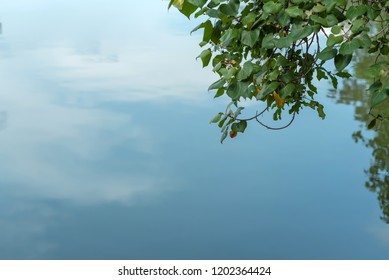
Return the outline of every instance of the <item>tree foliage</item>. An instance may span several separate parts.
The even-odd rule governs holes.
[[[170,0],[169,7],[174,6],[187,17],[200,17],[204,19],[192,32],[200,30],[204,33],[200,45],[204,50],[198,55],[204,67],[212,65],[214,71],[219,75],[219,79],[209,86],[209,90],[216,91],[215,98],[226,95],[231,101],[225,112],[218,113],[210,122],[218,124],[222,133],[221,142],[229,135],[233,138],[245,131],[248,121],[253,120],[270,129],[281,129],[289,126],[302,108],[309,107],[317,111],[319,116],[324,119],[325,115],[323,107],[315,98],[318,91],[315,85],[315,81],[328,80],[336,90],[339,79],[348,78],[352,75],[346,69],[357,50],[362,49],[376,55],[376,60],[365,70],[374,78],[369,88],[371,107],[378,106],[389,97],[389,65],[378,61],[378,57],[389,55],[389,1],[363,0],[263,0]],[[259,117],[270,111],[275,121],[280,120],[285,112],[292,115],[289,123],[281,127],[272,127],[262,122]],[[259,109],[252,117],[244,119],[239,117],[243,109],[242,100],[257,100]]]

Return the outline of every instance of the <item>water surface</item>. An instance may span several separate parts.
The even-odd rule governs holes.
[[[198,46],[200,35],[189,36],[189,31],[196,25],[174,11],[167,12],[167,1],[117,1],[108,5],[105,1],[14,1],[2,0],[0,4],[0,17],[3,27],[0,44],[0,259],[387,259],[389,255],[389,227],[379,218],[382,214],[376,195],[364,188],[368,177],[364,172],[371,162],[371,150],[354,143],[351,135],[360,125],[355,119],[353,106],[335,103],[325,97],[329,85],[320,83],[327,116],[324,122],[312,111],[304,109],[291,127],[282,131],[272,132],[251,123],[245,134],[221,144],[219,129],[208,124],[211,117],[226,106],[227,99],[214,100],[206,88],[215,78],[210,69],[201,69],[201,62],[194,59],[201,50]]]

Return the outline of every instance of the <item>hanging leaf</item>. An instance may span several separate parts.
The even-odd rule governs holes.
[[[247,121],[243,120],[241,121],[240,121],[236,123],[232,124],[231,129],[232,130],[236,132],[238,132],[243,133],[247,127]]]
[[[336,56],[337,52],[337,50],[330,47],[328,47],[324,49],[317,55],[317,59],[318,58],[324,61],[332,59]]]
[[[282,109],[284,107],[285,99],[281,98],[274,90],[273,95],[273,96],[275,100],[277,107]]]
[[[337,71],[340,72],[349,65],[352,59],[352,54],[346,55],[339,54],[335,56],[335,61],[334,59],[335,66]]]
[[[223,115],[222,111],[221,113],[220,111],[216,116],[211,119],[210,123],[218,123]]]
[[[225,130],[222,134],[220,141],[222,144],[223,142],[226,138],[228,134],[228,130]]]
[[[236,137],[238,133],[235,131],[231,130],[230,133],[230,138],[235,138]]]
[[[206,67],[209,63],[212,56],[212,53],[210,49],[205,49],[207,50],[202,51],[200,55],[196,58],[201,58],[203,66],[204,67]]]
[[[354,53],[360,46],[360,42],[359,41],[354,39],[354,40],[346,42],[342,44],[339,50],[339,53],[343,55],[350,55]]]
[[[208,89],[209,91],[211,90],[215,90],[220,88],[223,87],[226,82],[224,79],[219,79],[219,80],[210,85]]]

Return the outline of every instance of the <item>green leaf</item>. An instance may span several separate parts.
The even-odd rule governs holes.
[[[242,68],[237,75],[237,79],[239,80],[243,80],[246,79],[252,75],[254,68],[254,64],[250,61],[246,61],[248,62],[245,62]]]
[[[367,15],[370,20],[376,20],[376,18],[380,15],[381,11],[380,9],[375,9],[374,7],[368,6],[367,7]]]
[[[281,98],[285,98],[291,95],[292,95],[292,94],[295,90],[296,89],[296,85],[292,83],[290,83],[280,90],[280,96]]]
[[[365,34],[362,35],[355,39],[358,39],[360,43],[361,47],[366,48],[367,48],[367,49],[371,47],[372,43],[371,39],[370,39],[369,35]]]
[[[347,79],[353,76],[347,72],[339,72],[334,75],[341,77],[342,78],[343,78]]]
[[[239,30],[235,29],[228,29],[228,30],[224,32],[224,33],[220,39],[221,43],[223,47],[226,47],[239,36]]]
[[[223,87],[226,82],[224,79],[221,79],[217,81],[210,85],[208,89],[209,91],[212,90],[221,89],[219,88]]]
[[[378,91],[374,91],[371,97],[371,106],[373,107],[378,105],[386,100],[389,96],[389,90],[376,90]]]
[[[328,15],[327,15],[326,19],[327,25],[325,26],[330,27],[331,27],[337,24],[338,24],[339,21],[338,20],[335,15],[331,14],[330,14]]]
[[[195,18],[199,18],[198,17],[203,15],[206,14],[208,13],[206,12],[210,9],[207,7],[203,7],[203,8],[197,11],[194,15]]]
[[[335,58],[334,63],[337,71],[340,72],[345,68],[348,66],[352,59],[352,54],[346,55],[339,54],[335,56]]]
[[[365,20],[363,19],[357,19],[352,22],[352,27],[351,29],[352,33],[357,33],[360,29],[365,23]]]
[[[212,54],[211,49],[205,49],[207,50],[203,50],[199,56],[196,58],[201,58],[203,65],[203,67],[206,67],[209,63],[212,56]]]
[[[234,114],[234,118],[236,119],[241,113],[241,111],[245,108],[243,107],[238,107]]]
[[[355,40],[345,42],[342,44],[339,50],[339,53],[343,55],[348,55],[352,54],[360,47],[360,43],[359,41],[354,39]]]
[[[187,1],[196,6],[199,8],[200,8],[204,6],[206,4],[207,0],[187,0]]]
[[[210,123],[218,123],[223,115],[223,114],[224,113],[220,112],[210,120]]]
[[[342,43],[344,38],[343,35],[335,36],[332,34],[330,34],[328,38],[326,43],[327,47],[331,47],[337,44],[338,44]]]
[[[286,48],[290,47],[293,43],[293,38],[292,40],[291,36],[286,36],[288,37],[282,37],[277,40],[276,41],[276,47],[280,49]]]
[[[284,67],[290,64],[290,62],[285,56],[281,55],[279,55],[277,59],[277,63],[281,66]]]
[[[318,52],[317,58],[322,60],[325,61],[329,60],[333,58],[337,55],[337,50],[331,47],[328,47],[324,49],[319,53]]]
[[[326,115],[324,111],[324,106],[320,104],[317,104],[317,111],[320,118],[325,119]]]
[[[382,89],[382,84],[380,80],[375,81],[369,88],[369,90],[372,94],[374,92]]]
[[[223,143],[223,142],[226,138],[228,135],[228,130],[227,129],[225,130],[224,131],[222,134],[220,142]]]
[[[222,18],[224,15],[217,9],[209,9],[206,14],[211,18]]]
[[[171,5],[175,6],[178,10],[188,18],[190,18],[190,15],[194,13],[194,12],[199,8],[188,1],[182,0],[172,0],[169,5],[169,9]]]
[[[289,71],[281,75],[281,79],[285,84],[289,83],[295,79],[296,78],[294,73],[293,71]]]
[[[330,75],[331,81],[334,88],[335,89],[339,88],[338,87],[338,81],[336,77],[332,75]]]
[[[276,39],[274,39],[274,35],[272,34],[268,34],[263,38],[262,43],[262,47],[266,49],[273,49],[275,47]]]
[[[249,46],[249,47],[253,48],[257,41],[258,41],[260,33],[260,30],[258,29],[254,29],[256,30],[249,31],[243,30],[241,36],[241,42],[245,45]]]
[[[238,14],[240,3],[240,1],[229,1],[228,4],[224,4],[220,5],[219,10],[224,14],[230,16],[235,16]]]
[[[208,21],[202,23],[196,27],[190,32],[191,34],[196,31],[197,31],[202,28],[204,29],[203,36],[203,42],[207,43],[208,42],[210,41],[213,33],[213,26],[210,20],[206,20]]]
[[[331,29],[331,32],[334,34],[339,34],[341,32],[342,28],[341,27],[336,25],[337,26],[333,26]]]
[[[260,92],[258,93],[257,98],[259,100],[265,97],[270,93],[271,93],[276,90],[279,86],[279,82],[272,82],[272,83],[264,85]]]
[[[389,54],[389,46],[388,45],[384,45],[380,50],[380,52],[381,54],[386,56],[387,55]]]
[[[282,5],[278,3],[272,2],[274,1],[269,1],[263,5],[263,10],[265,13],[272,14],[276,14],[280,12],[282,8]]]
[[[289,16],[293,18],[302,17],[304,16],[304,14],[303,10],[298,7],[300,6],[291,6],[289,7],[284,11],[289,15]]]
[[[311,14],[310,19],[313,21],[320,24],[320,25],[324,26],[328,26],[328,23],[326,19],[316,15],[312,15]]]
[[[203,41],[204,42],[209,42],[211,40],[213,32],[213,26],[210,20],[209,20],[204,23]]]
[[[286,10],[281,10],[281,11],[278,16],[278,21],[282,27],[283,27],[287,26],[290,22],[290,18],[286,12],[284,11]]]
[[[217,98],[223,95],[225,91],[225,89],[223,88],[219,88],[217,91],[217,92],[214,97],[215,98]]]
[[[268,79],[271,81],[278,80],[279,74],[280,76],[280,71],[277,69],[273,70],[270,74],[269,72]]]
[[[317,93],[317,87],[316,87],[311,83],[309,81],[308,86],[309,88],[312,92]]]
[[[234,123],[232,124],[231,129],[232,131],[237,132],[243,133],[247,127],[247,121],[246,121],[242,120],[244,121],[240,121],[236,123]]]
[[[352,20],[355,18],[359,17],[363,15],[367,12],[367,6],[363,5],[361,5],[355,6],[353,5],[349,7],[346,13],[346,15],[347,19]]]
[[[183,3],[184,5],[185,0],[171,0],[168,6],[168,8],[169,10],[172,5],[178,9],[181,10],[183,7]]]
[[[240,96],[241,97],[247,96],[248,87],[249,83],[245,82],[234,82],[230,84],[227,89],[227,95],[233,100],[239,100]]]
[[[312,26],[308,25],[303,27],[300,25],[293,25],[290,35],[294,42],[295,41],[296,41],[307,37],[313,33],[313,29]]]
[[[328,79],[328,78],[325,72],[319,68],[315,71],[317,71],[317,78],[320,82],[321,79]]]
[[[319,3],[318,3],[313,7],[312,11],[316,13],[320,13],[326,10],[326,7],[322,5]]]
[[[251,27],[257,18],[257,15],[256,14],[251,12],[252,13],[250,13],[244,17],[243,16],[242,23],[242,24],[246,26],[250,29],[251,29]]]
[[[218,71],[222,74],[222,78],[225,80],[229,80],[230,79],[236,74],[237,70],[235,67],[232,67],[228,69],[224,68],[220,69],[220,71]]]
[[[346,4],[344,2],[342,5],[343,0],[322,0],[321,2],[325,5],[326,9],[327,12],[331,12],[336,6],[337,5],[341,6]]]

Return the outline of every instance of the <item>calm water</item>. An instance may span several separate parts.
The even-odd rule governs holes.
[[[290,129],[273,133],[251,123],[246,134],[219,144],[220,133],[216,127],[208,124],[211,117],[225,107],[226,100],[215,100],[205,90],[215,78],[209,69],[201,69],[201,63],[194,59],[201,50],[198,46],[199,35],[189,36],[189,31],[196,25],[174,11],[167,12],[167,1],[115,1],[115,5],[102,1],[0,0],[0,17],[3,27],[0,45],[0,259],[385,259],[389,258],[389,226],[379,219],[382,214],[376,194],[364,188],[368,177],[363,171],[371,166],[372,150],[354,142],[351,135],[360,125],[354,118],[354,107],[325,100],[328,84],[320,84],[328,118],[322,122],[314,111],[304,110]]]

